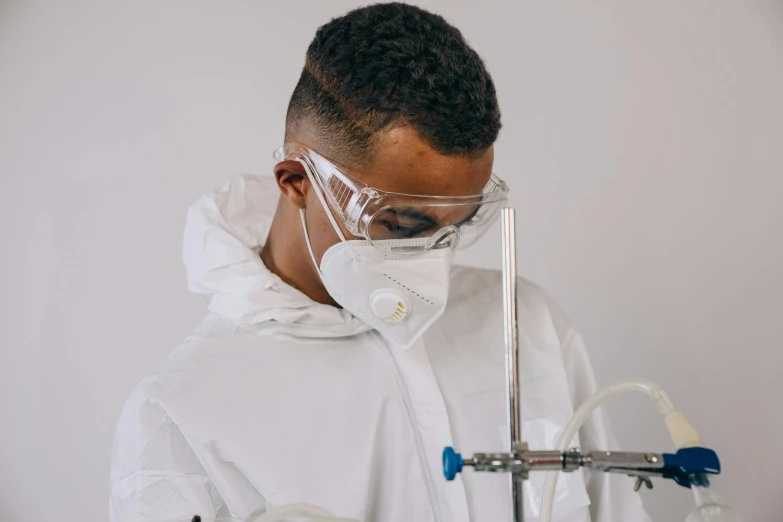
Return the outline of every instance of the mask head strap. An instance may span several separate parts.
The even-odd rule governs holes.
[[[316,194],[324,209],[326,214],[332,225],[336,233],[342,242],[348,242],[337,223],[332,213],[331,209],[327,203],[319,185],[315,178],[306,162],[296,159],[304,168]],[[322,279],[322,272],[313,252],[306,222],[305,213],[305,209],[299,209],[300,217],[305,235],[306,244],[311,258],[315,267]],[[353,248],[349,250],[355,256]]]
[[[315,267],[322,279],[323,279],[322,273],[320,269],[319,265],[316,260],[312,249],[306,222],[305,213],[305,209],[300,209],[299,211],[302,224],[305,235],[305,239],[308,250],[312,261]]]

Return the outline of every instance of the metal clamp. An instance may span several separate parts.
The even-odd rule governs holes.
[[[603,451],[596,451],[584,454],[574,448],[566,452],[552,451],[529,451],[523,445],[520,451],[509,453],[478,453],[469,458],[464,458],[452,448],[446,448],[443,453],[443,466],[446,479],[453,480],[466,466],[473,467],[476,471],[505,472],[527,479],[529,471],[550,470],[570,472],[582,467],[600,472],[625,474],[637,478],[636,491],[644,484],[652,488],[651,476],[672,479],[681,486],[689,487],[694,483],[704,484],[708,475],[720,473],[720,463],[717,455],[712,449],[700,447],[684,448],[673,454]]]

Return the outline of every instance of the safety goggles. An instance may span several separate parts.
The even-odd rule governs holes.
[[[481,194],[466,196],[437,196],[402,194],[373,188],[349,175],[341,168],[311,149],[299,143],[287,143],[273,153],[277,161],[292,159],[301,161],[333,212],[334,217],[340,220],[352,235],[365,238],[377,247],[388,246],[387,241],[414,240],[404,242],[405,249],[412,252],[445,247],[464,248],[476,242],[497,218],[500,210],[507,200],[508,187],[502,180],[493,174]]]

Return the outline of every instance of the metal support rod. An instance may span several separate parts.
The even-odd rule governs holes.
[[[521,421],[518,362],[517,284],[516,268],[515,215],[513,208],[503,208],[501,216],[503,292],[504,307],[504,335],[506,362],[506,386],[508,417],[509,441],[509,449],[512,454],[521,450]],[[521,474],[511,473],[510,478],[511,498],[512,502],[511,513],[512,522],[524,522],[523,482],[526,477]]]

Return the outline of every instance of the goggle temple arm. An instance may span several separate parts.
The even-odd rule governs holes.
[[[341,242],[349,244],[347,245],[354,258],[356,255],[355,251],[345,237],[336,221],[331,208],[328,204],[322,191],[322,189],[315,177],[306,161],[297,158],[296,161],[303,165],[309,180],[325,212]]]
[[[453,225],[449,225],[442,228],[432,236],[430,237],[425,246],[425,250],[448,247],[449,247],[455,250],[459,239],[459,230],[457,226]]]

